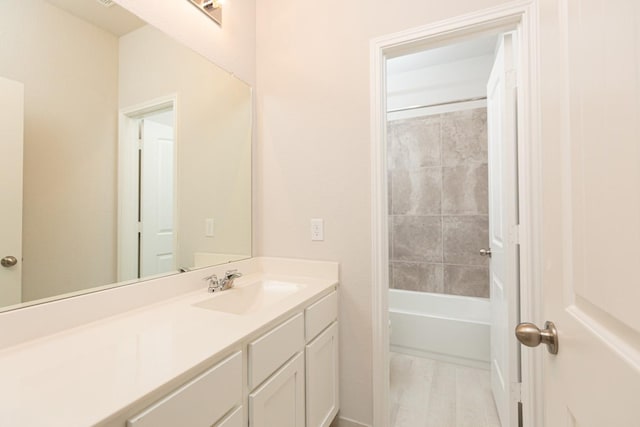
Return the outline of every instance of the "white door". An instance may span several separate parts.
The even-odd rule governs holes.
[[[490,292],[492,317],[491,332],[491,376],[492,388],[502,427],[517,426],[517,396],[515,392],[519,383],[518,372],[519,367],[518,346],[513,331],[518,321],[519,291],[515,229],[518,223],[517,212],[516,145],[516,75],[513,34],[505,34],[501,38],[487,86],[488,153],[489,169],[489,233],[491,254],[490,273]]]
[[[174,135],[172,126],[156,122],[148,118],[143,120],[140,183],[141,232],[140,239],[140,272],[142,277],[169,272],[175,270],[174,223]]]
[[[545,32],[541,35],[542,69],[542,159],[543,163],[542,198],[542,248],[543,320],[553,321],[558,329],[559,349],[557,356],[549,354],[544,346],[522,351],[541,352],[543,360],[544,426],[614,427],[640,426],[640,224],[640,2],[636,0],[561,0],[560,5],[546,4],[541,10]]]
[[[22,239],[23,150],[24,96],[24,84],[0,77],[0,182],[4,183],[0,195],[0,258],[5,258],[4,266],[0,266],[0,306],[14,305],[21,302]]]

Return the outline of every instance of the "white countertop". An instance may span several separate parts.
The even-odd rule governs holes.
[[[213,362],[243,340],[321,296],[337,285],[337,279],[254,273],[235,280],[237,288],[264,278],[306,285],[298,291],[264,309],[241,315],[212,311],[192,305],[216,296],[206,292],[206,287],[169,299],[0,350],[0,426],[43,426],[86,427],[100,422],[163,387],[170,391],[171,380],[206,362]]]

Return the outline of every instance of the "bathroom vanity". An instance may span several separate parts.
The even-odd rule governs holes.
[[[0,350],[0,425],[21,426],[76,426],[161,427],[165,426],[268,427],[329,426],[338,411],[338,269],[335,263],[255,258],[249,260],[182,274],[174,297],[159,300],[152,295],[154,281],[108,290],[102,294],[122,293],[121,298],[138,299],[131,292],[149,293],[149,300],[135,308],[119,312],[115,303],[110,316],[56,331],[56,319],[47,315],[60,312],[46,305],[64,304],[90,311],[93,304],[100,304],[98,296],[92,301],[62,300],[40,306],[42,321],[50,321],[52,330],[43,329],[39,337]],[[237,267],[245,275],[236,280],[235,288],[208,294],[201,276]],[[10,312],[0,314],[0,327],[9,320]]]

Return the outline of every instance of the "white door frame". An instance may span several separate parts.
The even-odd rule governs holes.
[[[138,186],[131,186],[130,183],[138,180],[136,173],[138,169],[138,146],[130,143],[137,139],[138,128],[137,123],[140,118],[150,113],[171,107],[174,112],[174,168],[176,172],[174,182],[174,248],[178,254],[178,211],[177,206],[179,171],[177,166],[178,156],[178,94],[171,94],[119,110],[118,174],[118,187],[117,252],[117,281],[136,281],[131,277],[137,277],[137,258],[138,242],[135,237],[138,230],[137,214],[138,210]]]
[[[386,58],[496,29],[518,29],[518,161],[520,228],[520,270],[521,318],[540,324],[541,318],[542,287],[540,282],[542,254],[540,240],[541,194],[540,126],[539,121],[538,32],[537,0],[527,0],[514,2],[374,39],[370,43],[371,95],[372,268],[373,394],[374,427],[387,427],[389,418],[389,388],[388,259],[386,109],[386,85],[385,64]],[[531,427],[542,425],[543,416],[541,352],[522,352],[522,397],[524,426]]]

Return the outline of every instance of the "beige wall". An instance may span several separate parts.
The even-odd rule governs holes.
[[[177,196],[178,266],[193,267],[195,252],[251,255],[251,90],[246,84],[151,26],[146,26],[120,38],[120,108],[126,108],[164,96],[176,94],[178,98],[176,122],[178,167]],[[215,218],[214,238],[205,237],[205,218]]]
[[[233,73],[241,79],[251,85],[255,85],[255,0],[236,0],[225,2],[223,9],[223,23],[221,28],[186,0],[174,1],[139,0],[116,0],[116,2],[154,26],[193,49],[226,70]]]
[[[321,7],[308,0],[275,0],[257,3],[257,95],[258,145],[256,167],[257,196],[256,251],[257,255],[280,256],[334,260],[341,262],[341,415],[368,425],[372,421],[371,296],[370,170],[369,77],[369,42],[371,38],[414,27],[499,4],[501,0],[458,0],[454,2],[407,0],[392,3],[360,0],[340,3],[338,7]],[[313,217],[325,218],[325,242],[310,242],[308,220]]]
[[[33,300],[86,287],[113,282],[115,278],[115,220],[114,216],[116,179],[115,172],[117,121],[117,41],[115,37],[44,2],[36,1],[6,0],[0,2],[0,37],[2,41],[0,60],[0,75],[25,83],[24,192],[23,238],[23,300]]]

